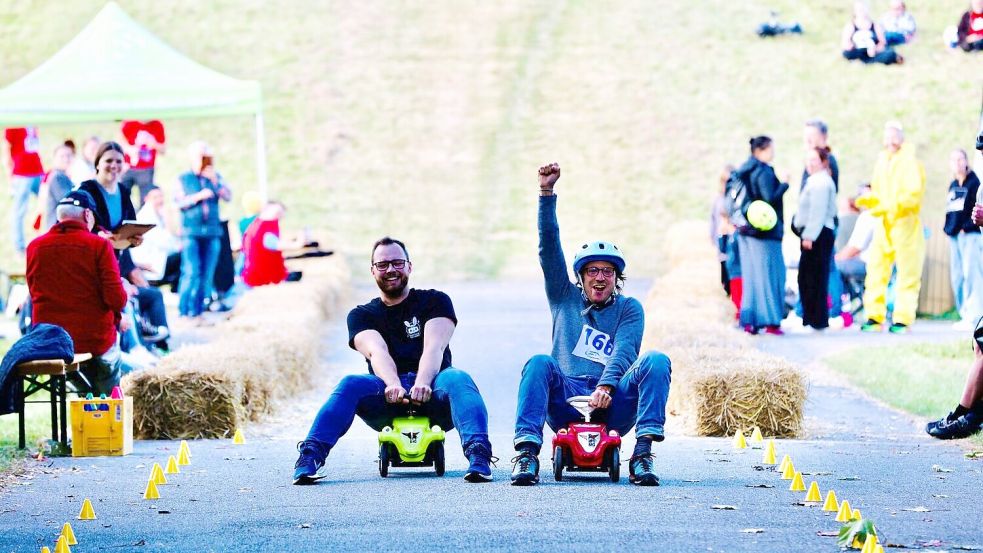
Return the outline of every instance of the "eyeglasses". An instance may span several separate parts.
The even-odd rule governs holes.
[[[604,276],[609,278],[615,275],[615,269],[610,267],[598,267],[590,267],[585,270],[586,274],[591,277],[595,277],[599,274],[603,274]]]
[[[383,261],[372,263],[372,265],[377,271],[382,272],[387,270],[390,266],[394,269],[401,270],[405,268],[407,260],[403,259],[398,259],[392,260]]]

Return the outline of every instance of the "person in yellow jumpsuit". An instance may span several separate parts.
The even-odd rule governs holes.
[[[925,250],[925,240],[920,214],[926,179],[923,164],[916,158],[913,146],[904,142],[904,134],[900,123],[892,122],[885,125],[884,142],[885,149],[880,153],[874,168],[870,192],[857,199],[856,204],[869,210],[877,221],[869,251],[865,284],[864,303],[867,321],[860,329],[869,332],[877,332],[882,330],[887,317],[886,293],[893,267],[897,268],[896,295],[890,333],[906,333],[915,319]]]

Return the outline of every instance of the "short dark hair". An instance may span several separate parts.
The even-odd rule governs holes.
[[[408,251],[405,245],[402,241],[386,236],[375,242],[372,248],[370,256],[370,263],[374,258],[374,253],[379,246],[398,245],[403,251],[406,256],[407,261],[409,261],[409,256]]]
[[[749,142],[751,151],[753,153],[756,151],[767,149],[772,143],[772,139],[767,136],[764,135],[760,136],[752,137]]]

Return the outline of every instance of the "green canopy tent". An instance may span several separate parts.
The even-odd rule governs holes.
[[[159,39],[132,19],[114,2],[109,2],[79,34],[49,59],[19,80],[0,90],[0,126],[13,126],[104,121],[191,118],[238,115],[253,115],[255,120],[259,193],[266,199],[267,189],[264,126],[259,82],[231,78],[189,59]]]

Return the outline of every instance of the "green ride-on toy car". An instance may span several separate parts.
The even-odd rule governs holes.
[[[388,477],[390,467],[433,467],[437,476],[443,476],[445,471],[445,457],[444,448],[445,432],[437,425],[431,426],[429,417],[417,416],[411,411],[407,416],[394,418],[392,424],[382,429],[379,435],[379,472],[382,477]]]

